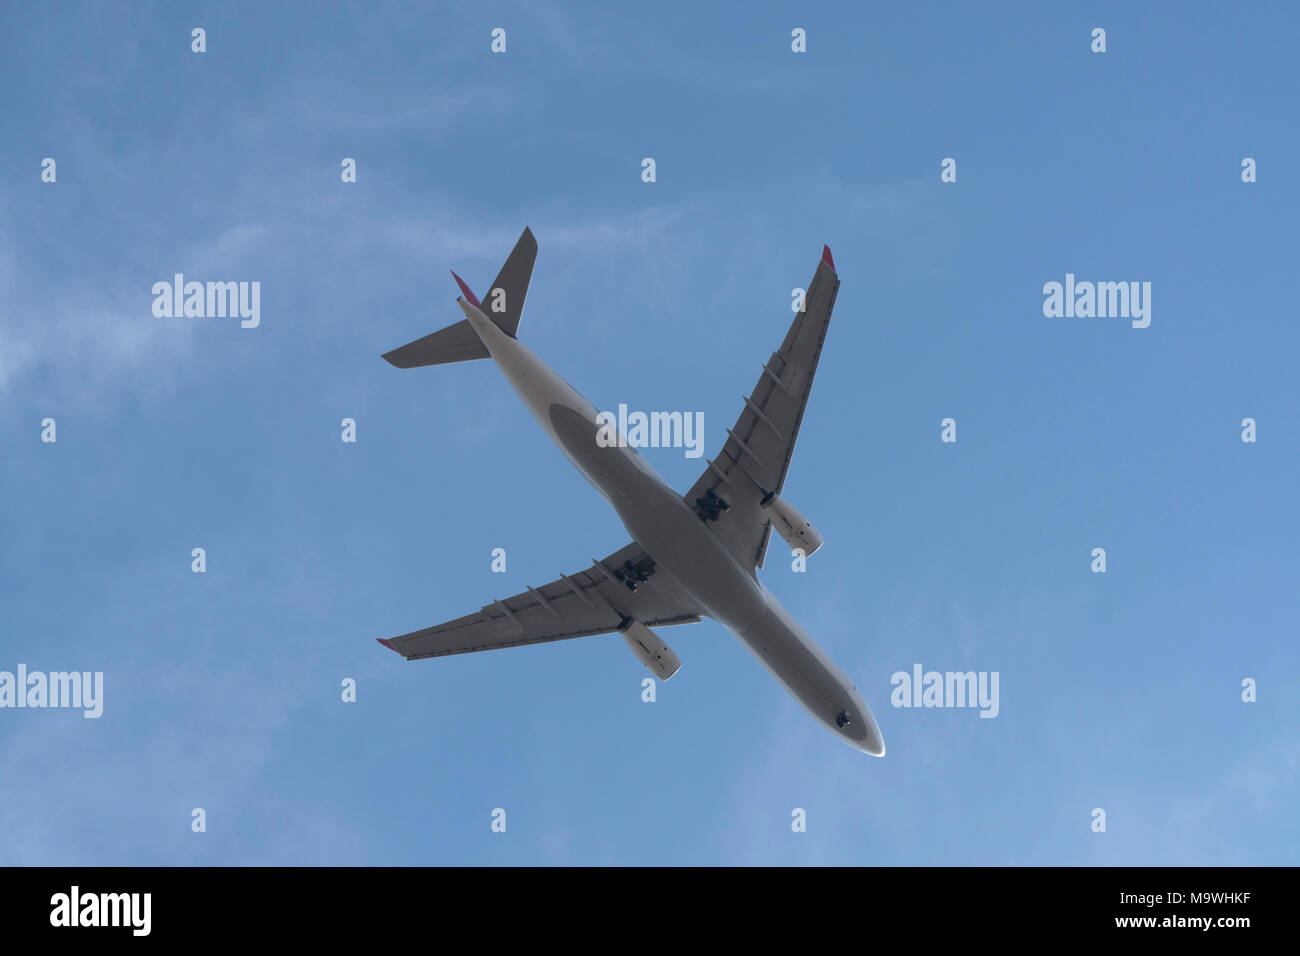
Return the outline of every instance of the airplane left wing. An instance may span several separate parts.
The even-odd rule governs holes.
[[[664,575],[656,574],[655,564],[639,545],[633,542],[585,570],[484,606],[480,611],[460,618],[379,642],[411,660],[525,645],[615,632],[630,619],[650,627],[699,622],[701,611],[692,600]]]

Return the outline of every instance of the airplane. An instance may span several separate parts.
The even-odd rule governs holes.
[[[870,755],[883,756],[886,748],[875,718],[853,684],[758,579],[773,526],[788,544],[810,556],[824,542],[819,532],[781,494],[840,282],[827,246],[781,348],[770,356],[722,448],[684,497],[673,490],[625,440],[612,441],[595,407],[516,338],[538,248],[531,230],[526,227],[483,301],[452,271],[462,294],[456,299],[465,319],[381,356],[401,369],[491,358],[559,450],[614,508],[633,541],[583,570],[491,604],[462,618],[378,642],[409,660],[414,660],[619,632],[642,664],[663,681],[677,673],[681,660],[652,628],[696,623],[705,615],[729,628],[807,711],[843,741]]]

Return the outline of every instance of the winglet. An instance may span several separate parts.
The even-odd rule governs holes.
[[[467,300],[476,308],[480,308],[480,301],[461,278],[452,270],[452,274]]]
[[[835,271],[835,266],[832,257],[831,251],[828,245],[824,245],[824,247],[822,259]]]
[[[377,638],[378,643],[400,654],[401,652],[396,649],[391,642],[391,640],[382,638]]]

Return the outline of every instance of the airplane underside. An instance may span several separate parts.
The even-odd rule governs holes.
[[[404,368],[491,357],[551,440],[617,512],[634,541],[588,569],[489,605],[465,617],[380,642],[411,660],[617,632],[655,676],[668,680],[681,662],[653,628],[694,622],[707,615],[730,629],[812,715],[842,740],[867,753],[883,757],[885,745],[872,714],[847,676],[808,636],[757,578],[773,527],[793,547],[810,556],[823,540],[804,516],[780,496],[839,282],[827,248],[780,351],[773,353],[720,453],[684,497],[667,485],[626,441],[601,442],[597,409],[515,337],[537,247],[527,228],[485,299],[493,304],[485,308],[457,275],[465,320],[384,355],[391,363]]]

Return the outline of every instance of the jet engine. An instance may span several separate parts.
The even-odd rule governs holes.
[[[768,493],[761,502],[762,507],[768,512],[774,528],[791,547],[802,549],[805,556],[810,556],[824,544],[824,538],[801,513],[789,503],[773,493]]]
[[[672,650],[654,631],[632,618],[625,618],[619,627],[619,631],[630,648],[640,661],[655,675],[662,680],[667,680],[677,672],[681,665],[680,660]]]

